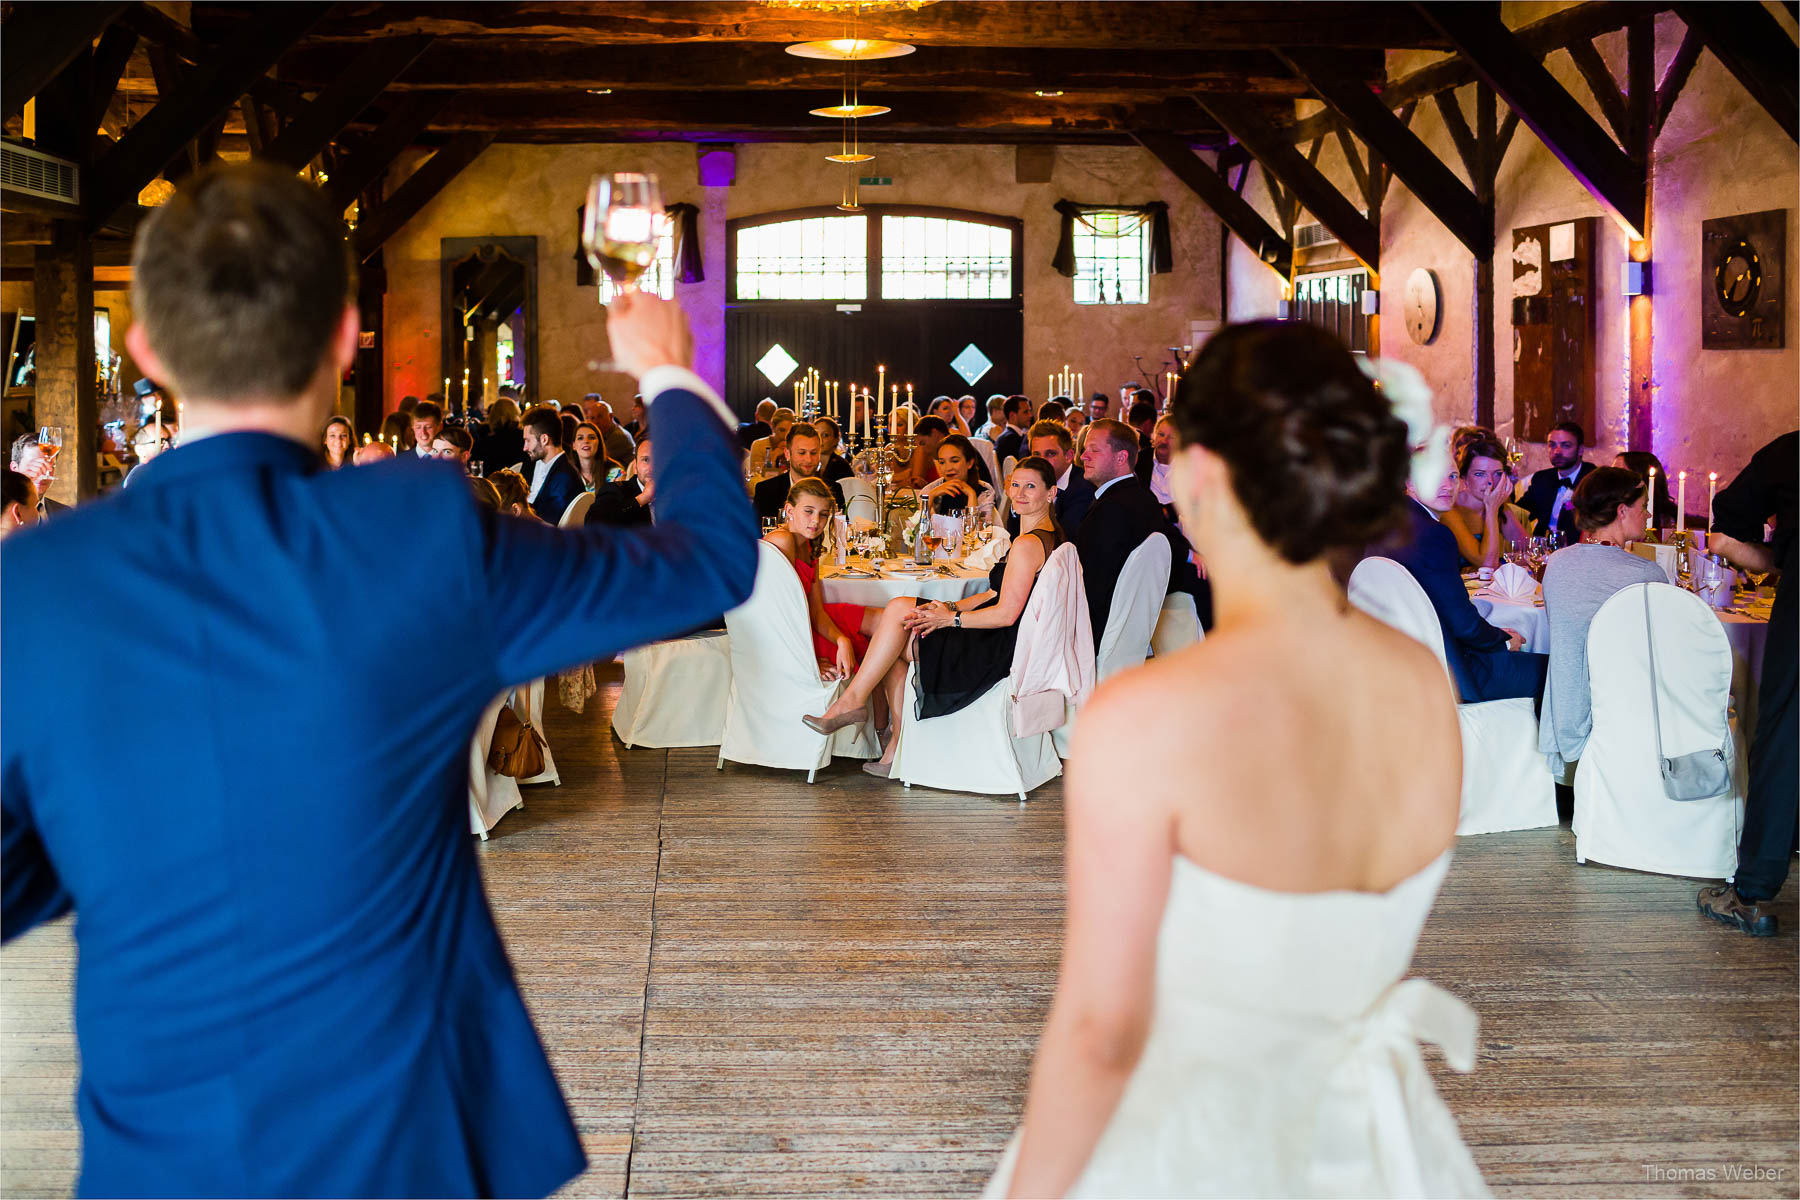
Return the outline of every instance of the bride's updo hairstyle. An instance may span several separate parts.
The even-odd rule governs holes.
[[[1267,321],[1230,326],[1212,337],[1182,377],[1170,413],[1181,445],[1202,445],[1226,461],[1235,494],[1258,536],[1290,563],[1307,563],[1334,549],[1363,546],[1388,532],[1402,516],[1409,459],[1407,427],[1338,339],[1307,323]]]

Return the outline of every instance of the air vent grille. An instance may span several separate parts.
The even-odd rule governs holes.
[[[10,189],[45,199],[79,205],[79,172],[76,164],[29,148],[6,142],[0,144],[0,183]]]
[[[1336,243],[1338,239],[1334,236],[1319,222],[1310,222],[1296,225],[1293,236],[1295,249],[1307,249]]]

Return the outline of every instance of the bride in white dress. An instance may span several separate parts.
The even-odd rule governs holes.
[[[1458,1071],[1473,1068],[1477,1018],[1465,1004],[1425,980],[1404,979],[1419,932],[1447,871],[1458,813],[1461,739],[1443,669],[1426,649],[1352,608],[1327,563],[1375,539],[1398,517],[1413,436],[1337,341],[1305,324],[1269,324],[1228,328],[1213,339],[1183,379],[1172,412],[1179,439],[1171,478],[1183,525],[1209,568],[1217,623],[1205,641],[1109,681],[1084,709],[1067,774],[1067,921],[1060,979],[1034,1065],[1023,1122],[987,1190],[990,1196],[1451,1196],[1487,1194],[1481,1177],[1423,1064],[1420,1041],[1435,1043]]]

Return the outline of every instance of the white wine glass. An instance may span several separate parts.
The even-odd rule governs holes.
[[[38,443],[45,457],[54,459],[60,451],[63,444],[63,432],[61,427],[55,426],[43,426],[38,429]]]
[[[590,264],[613,280],[620,294],[636,292],[639,277],[653,264],[664,216],[659,181],[654,174],[635,172],[616,172],[594,176],[590,184],[583,222],[582,246]]]

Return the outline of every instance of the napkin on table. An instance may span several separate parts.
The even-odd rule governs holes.
[[[969,569],[984,572],[990,571],[995,564],[1005,558],[1010,546],[1011,537],[1003,527],[996,526],[993,530],[992,540],[969,554],[964,560],[964,566]]]
[[[1534,603],[1538,594],[1538,585],[1526,569],[1514,563],[1504,563],[1496,569],[1492,581],[1477,591],[1477,595],[1499,602],[1522,605],[1528,605]]]

